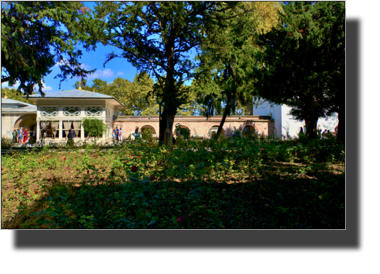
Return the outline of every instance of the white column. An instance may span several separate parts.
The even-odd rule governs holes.
[[[38,118],[37,121],[37,135],[36,136],[37,140],[40,140],[40,122]]]
[[[85,108],[82,104],[81,109],[81,121],[85,116]],[[85,135],[84,130],[82,123],[81,124],[81,139],[83,140],[85,139]]]
[[[58,126],[59,130],[59,140],[62,140],[63,136],[62,127],[62,122],[63,124],[62,119],[60,119],[59,122],[59,128]]]
[[[81,139],[84,140],[85,139],[85,135],[83,126],[81,123]]]
[[[103,134],[102,138],[105,139],[106,137],[106,132],[103,132]],[[103,121],[104,125],[106,121],[104,118]]]

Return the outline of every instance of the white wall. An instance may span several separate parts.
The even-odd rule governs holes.
[[[270,113],[275,110],[269,106],[271,105],[267,102],[263,100],[257,102],[253,102],[259,105],[253,105],[253,115],[256,115],[269,116],[269,112]]]
[[[12,133],[14,129],[14,126],[15,122],[23,115],[11,114],[2,114],[2,123],[1,125],[2,129],[2,133],[1,137],[11,139],[12,137]]]
[[[338,115],[339,114],[335,113],[330,117],[324,118],[319,118],[317,125],[317,129],[319,125],[322,132],[326,129],[331,131],[329,132],[334,132],[335,128],[338,124],[339,120],[338,119]]]
[[[292,137],[297,137],[299,133],[301,127],[305,127],[305,122],[295,120],[291,114],[290,116],[291,107],[284,105],[277,105],[271,106],[267,101],[261,100],[258,106],[253,106],[253,115],[258,115],[269,116],[270,113],[272,113],[272,119],[274,119],[274,128],[276,137],[287,136],[287,132]],[[336,113],[332,116],[327,118],[319,118],[317,125],[319,125],[322,130],[328,129],[332,133],[338,124],[337,114]]]
[[[287,136],[287,132],[293,138],[298,136],[300,129],[300,127],[304,127],[305,125],[304,121],[299,121],[295,120],[291,114],[290,116],[291,107],[290,107],[286,105],[282,105],[281,107],[282,117],[282,133],[280,133],[284,136]]]

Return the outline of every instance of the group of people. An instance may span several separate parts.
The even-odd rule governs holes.
[[[112,135],[112,139],[117,142],[117,141],[122,142],[123,138],[123,131],[121,126],[120,129],[117,127],[115,127]]]
[[[334,133],[330,132],[330,130],[325,129],[322,133],[322,129],[318,128],[317,131],[318,135],[320,139],[325,138],[329,136],[333,136],[336,137],[338,133],[338,126],[336,126],[334,130]],[[300,131],[299,134],[304,134],[303,127],[300,127]]]
[[[331,131],[326,129],[322,132],[321,133],[321,128],[319,131],[319,133],[318,131],[320,137],[322,138],[323,137],[327,137],[331,136],[329,137],[333,136],[336,137],[338,133],[338,126],[336,126],[334,130],[334,133],[330,132]]]
[[[27,130],[27,128],[24,129],[22,126],[20,129],[14,129],[14,131],[12,133],[12,142],[15,143],[23,144],[26,143],[33,143],[35,139],[35,136],[36,132],[34,131],[32,132]]]

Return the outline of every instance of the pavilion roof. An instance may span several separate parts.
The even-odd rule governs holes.
[[[60,99],[112,99],[114,100],[122,106],[123,106],[119,101],[112,96],[107,95],[99,93],[89,91],[78,89],[75,89],[71,90],[64,91],[50,92],[45,92],[45,96],[43,96],[39,93],[37,94],[33,94],[29,96],[29,99],[33,100],[38,99],[53,99],[51,98]]]
[[[24,113],[35,112],[37,111],[37,107],[34,105],[27,103],[19,101],[12,99],[5,98],[1,98],[1,108],[2,112],[13,113]]]

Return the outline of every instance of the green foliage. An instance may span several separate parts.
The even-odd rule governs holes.
[[[4,149],[8,149],[12,147],[12,139],[5,138],[1,138],[1,148]]]
[[[146,72],[142,72],[136,75],[133,82],[119,77],[109,84],[105,81],[97,78],[93,80],[92,86],[88,86],[85,80],[82,89],[112,96],[126,107],[121,111],[123,115],[138,116],[142,115],[149,116],[159,116],[159,106],[155,97],[149,95],[153,90],[154,81]],[[79,81],[74,84],[75,89],[79,87]]]
[[[7,87],[1,89],[1,97],[4,98],[6,92],[6,94],[7,98],[19,101],[30,104],[36,105],[36,102],[31,100],[29,100],[25,98],[23,98],[23,95],[15,90],[17,89],[11,88],[11,89]]]
[[[76,50],[74,47],[80,40],[86,49],[94,48],[94,44],[85,43],[88,37],[85,30],[94,22],[91,17],[87,16],[86,9],[81,2],[49,2],[45,1],[27,2],[14,2],[2,2],[1,17],[2,26],[1,37],[2,82],[8,82],[11,87],[19,80],[20,83],[17,89],[27,95],[32,94],[34,85],[39,85],[39,91],[42,95],[42,81],[43,77],[50,73],[53,66],[58,62],[61,73],[56,76],[61,78],[61,82],[67,79],[68,75],[81,77],[96,70],[88,71],[80,67],[79,59],[82,54],[81,50]]]
[[[190,136],[190,130],[187,128],[185,128],[179,125],[176,125],[175,131],[178,137],[178,131],[180,131],[180,136],[181,136],[186,140],[188,140]]]
[[[2,155],[2,184],[14,187],[2,190],[2,228],[91,228],[100,229],[127,228],[178,229],[182,228],[199,229],[215,228],[238,229],[246,228],[271,229],[285,228],[290,229],[320,229],[324,228],[345,229],[344,144],[335,141],[317,140],[304,144],[297,141],[253,141],[243,138],[236,140],[225,139],[218,142],[208,140],[204,142],[189,140],[177,149],[170,150],[166,147],[158,148],[157,143],[135,142],[127,143],[112,150],[92,152],[92,148],[85,153],[69,152],[65,153],[37,152]]]
[[[103,133],[107,132],[108,128],[107,127],[102,120],[101,120],[94,118],[85,118],[82,120],[82,124],[85,131],[85,136],[94,137],[101,137]]]
[[[309,2],[292,2],[283,7],[284,12],[280,14],[280,22],[278,28],[259,36],[257,44],[266,50],[257,56],[262,66],[253,74],[257,81],[255,87],[261,97],[277,104],[285,104],[292,107],[291,113],[297,120],[305,120],[307,138],[316,138],[316,124],[319,117],[324,117],[342,108],[344,104],[344,62],[345,58],[344,37],[344,27],[345,23],[344,14],[345,2],[317,2],[313,4]],[[344,120],[344,114],[340,112],[338,116]]]
[[[153,132],[151,128],[142,128],[142,139],[150,142],[153,140]]]
[[[99,2],[95,9],[97,18],[106,29],[93,29],[92,37],[105,45],[111,45],[122,50],[122,54],[111,53],[107,55],[107,62],[118,57],[125,58],[139,70],[148,72],[155,77],[156,83],[153,88],[153,92],[162,108],[162,120],[160,120],[160,142],[163,143],[164,133],[170,123],[169,120],[174,118],[180,106],[187,103],[187,90],[182,88],[184,83],[194,77],[197,64],[190,59],[191,50],[198,48],[204,36],[203,32],[207,31],[217,25],[227,25],[222,21],[227,18],[221,13],[236,7],[236,3],[232,2],[110,2]],[[128,25],[124,22],[128,17]],[[168,130],[172,131],[172,124]],[[124,29],[119,29],[122,24]]]
[[[218,114],[223,114],[223,118],[220,124],[216,137],[217,139],[221,132],[226,116],[232,114],[252,114],[252,103],[255,92],[253,85],[252,70],[257,64],[255,54],[260,50],[258,46],[253,43],[253,37],[258,34],[259,30],[267,29],[277,23],[277,17],[278,9],[282,7],[276,3],[244,3],[242,1],[238,7],[239,12],[237,14],[233,11],[228,11],[229,19],[225,21],[228,22],[228,28],[220,28],[216,27],[206,32],[206,38],[201,45],[202,53],[198,56],[200,63],[199,71],[201,72],[195,82],[194,87],[197,93],[199,103],[205,106],[203,114],[207,117],[214,115],[214,111]]]

